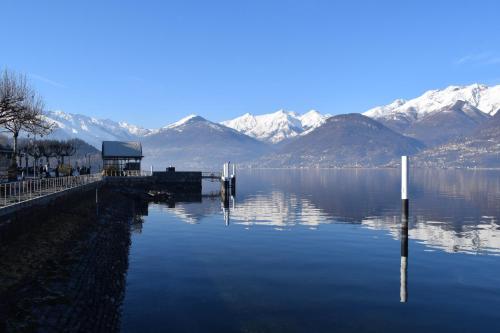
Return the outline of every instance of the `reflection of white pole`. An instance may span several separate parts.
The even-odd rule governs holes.
[[[408,200],[408,156],[402,156],[401,159],[401,199],[404,200]]]
[[[400,302],[405,303],[407,302],[408,295],[407,294],[407,282],[408,260],[408,208],[406,204],[403,213],[401,217],[401,253],[400,276]],[[402,201],[407,203],[407,200]]]
[[[406,280],[407,276],[407,257],[401,255],[400,279],[400,302],[405,303],[407,302],[407,284]]]

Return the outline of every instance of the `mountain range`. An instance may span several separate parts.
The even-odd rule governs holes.
[[[290,142],[274,153],[263,157],[256,166],[279,167],[286,167],[290,166],[299,167],[321,167],[325,168],[342,167],[354,167],[359,166],[372,167],[386,164],[393,160],[395,156],[415,154],[424,148],[423,144],[417,140],[398,133],[370,118],[357,113],[332,116],[324,124],[301,138]]]
[[[277,143],[287,139],[306,134],[323,124],[331,115],[328,114],[324,115],[315,110],[311,110],[305,114],[301,115],[291,111],[280,110],[274,113],[261,115],[256,116],[248,113],[234,119],[222,122],[221,124],[234,129],[249,136],[265,142],[273,143]]]
[[[97,119],[87,116],[56,111],[46,112],[46,119],[59,127],[50,136],[57,139],[79,138],[100,149],[102,140],[138,140],[142,142],[146,158],[144,162],[163,166],[172,164],[184,168],[211,168],[229,160],[255,167],[345,167],[360,166],[371,167],[392,165],[398,161],[399,155],[405,154],[414,155],[418,165],[436,167],[500,167],[499,156],[499,133],[500,85],[491,87],[477,84],[466,86],[451,86],[444,89],[428,91],[416,98],[408,100],[398,99],[389,104],[373,108],[361,114],[349,114],[332,116],[312,110],[302,114],[284,110],[262,115],[245,114],[233,119],[216,123],[195,115],[188,116],[177,122],[155,129],[147,129],[124,122]]]
[[[199,169],[209,171],[218,170],[224,161],[247,161],[255,159],[269,151],[266,144],[226,126],[209,121],[199,116],[191,115],[175,123],[155,131],[148,135],[142,137],[144,164],[162,167],[172,165],[184,169]]]

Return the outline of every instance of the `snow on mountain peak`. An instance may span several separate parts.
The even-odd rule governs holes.
[[[483,84],[475,83],[467,86],[449,86],[443,89],[430,90],[418,97],[408,100],[399,99],[387,105],[375,107],[365,112],[364,115],[374,118],[396,118],[399,116],[405,116],[415,120],[442,109],[445,107],[453,105],[460,100],[468,103],[485,113],[493,115],[500,109],[500,85],[489,87]]]
[[[245,134],[262,141],[276,143],[288,138],[294,137],[300,135],[309,130],[317,127],[324,122],[328,115],[323,115],[316,111],[312,110],[302,115],[300,115],[292,111],[288,111],[281,109],[273,113],[258,115],[254,115],[247,113],[231,120],[220,122],[224,125]]]
[[[331,117],[330,113],[324,115],[319,112],[315,110],[311,110],[300,116],[299,117],[299,118],[304,129],[313,129],[322,125],[327,118]]]
[[[182,125],[183,125],[188,122],[192,119],[197,118],[201,118],[200,116],[193,114],[188,115],[190,116],[185,117],[180,120],[176,121],[176,122],[171,124],[164,127],[162,128],[173,128],[178,127]]]
[[[119,140],[126,141],[135,139],[138,136],[146,135],[150,130],[123,122],[119,123],[111,120],[101,120],[83,115],[67,113],[59,110],[46,112],[44,116],[46,120],[57,125],[56,129],[49,137],[56,139],[67,139],[77,137],[100,149],[103,140]]]

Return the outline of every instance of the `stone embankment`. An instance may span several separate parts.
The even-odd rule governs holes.
[[[0,222],[0,331],[15,332],[76,332],[80,331],[93,332],[109,332],[118,331],[120,327],[120,310],[125,290],[131,224],[141,223],[140,214],[147,214],[147,205],[142,198],[130,193],[122,193],[104,188],[99,190],[99,206],[95,202],[95,189],[56,200],[46,207],[18,214]]]

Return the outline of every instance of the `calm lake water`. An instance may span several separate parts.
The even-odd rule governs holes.
[[[500,332],[500,171],[411,171],[410,200],[407,234],[402,226],[399,170],[332,170],[328,171],[240,171],[236,196],[230,199],[229,208],[224,208],[220,198],[205,197],[195,202],[179,202],[174,205],[152,203],[132,234],[122,318],[122,330],[128,332],[162,331],[167,332]]]

